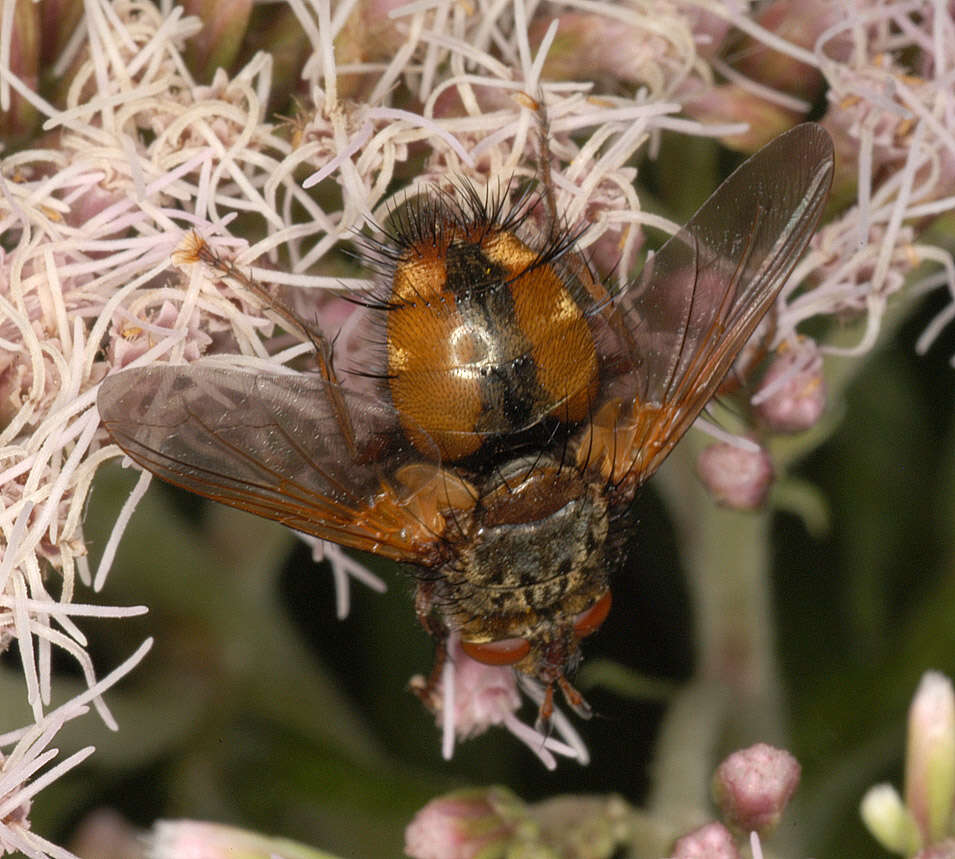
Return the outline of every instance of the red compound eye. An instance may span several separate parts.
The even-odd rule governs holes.
[[[611,593],[608,589],[591,607],[581,613],[575,618],[574,631],[578,638],[583,638],[595,632],[605,620],[611,607]]]
[[[462,650],[471,658],[486,665],[497,666],[503,666],[516,664],[527,655],[530,649],[530,643],[522,638],[510,638],[489,642],[475,642],[461,641]]]

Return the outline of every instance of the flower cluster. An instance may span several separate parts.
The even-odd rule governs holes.
[[[406,828],[405,851],[414,859],[474,859],[483,855],[531,855],[547,857],[563,855],[609,857],[646,823],[618,797],[605,800],[583,796],[568,796],[529,806],[503,788],[457,791],[430,801]],[[742,840],[749,841],[753,857],[761,857],[761,838],[775,829],[801,778],[799,764],[789,752],[764,744],[759,744],[733,753],[721,763],[713,777],[712,794],[725,822],[708,821],[673,839],[667,854],[672,859],[740,859]]]
[[[745,58],[724,87],[734,87],[736,112],[719,114],[749,119],[749,139],[727,141],[747,151],[778,131],[782,113],[787,124],[805,116],[824,79],[828,109],[820,121],[834,137],[837,160],[832,206],[840,211],[821,226],[809,252],[779,296],[772,343],[778,354],[755,389],[741,432],[769,445],[774,434],[797,434],[815,425],[826,411],[824,355],[862,355],[874,347],[890,300],[907,285],[913,293],[943,286],[952,298],[916,344],[924,352],[955,315],[955,263],[949,250],[918,238],[955,205],[955,104],[950,84],[951,57],[945,47],[955,36],[955,21],[930,3],[920,13],[902,3],[861,3],[850,14],[833,3],[812,3],[812,11],[779,2],[764,6],[758,21],[731,19],[749,38],[762,44],[740,54]],[[759,462],[765,455],[742,444],[743,451],[714,452],[700,466],[701,477],[723,503],[747,510],[766,497],[773,472]],[[841,325],[863,319],[861,336],[856,343],[816,342],[798,330],[808,319],[830,318]],[[727,93],[711,91],[689,109],[697,116],[709,116],[708,99],[724,105]],[[734,472],[732,491],[725,488],[726,469],[718,467],[722,457],[752,476]],[[792,38],[787,47],[772,40],[776,32]],[[900,56],[912,57],[903,66]]]
[[[607,281],[628,282],[647,226],[675,230],[673,223],[643,210],[634,188],[639,156],[656,154],[663,133],[718,138],[747,150],[806,115],[812,100],[827,87],[825,123],[836,140],[840,170],[832,217],[780,296],[772,331],[761,338],[777,355],[753,393],[741,433],[763,440],[773,433],[802,431],[819,419],[825,407],[824,355],[860,353],[874,344],[888,301],[924,262],[933,265],[911,289],[945,288],[954,296],[918,344],[924,350],[955,315],[955,266],[948,252],[921,239],[930,223],[955,208],[955,111],[949,46],[955,41],[952,21],[939,3],[858,2],[852,10],[822,3],[811,27],[794,30],[784,3],[768,5],[757,19],[739,2],[565,2],[291,2],[281,13],[301,59],[292,72],[266,51],[234,63],[249,11],[243,3],[213,27],[176,6],[144,0],[88,0],[41,19],[42,4],[5,4],[0,40],[0,137],[5,143],[0,174],[0,644],[18,643],[27,697],[45,744],[58,721],[50,722],[52,648],[63,649],[79,663],[101,715],[108,718],[77,616],[122,617],[143,609],[85,605],[77,595],[102,588],[124,528],[149,483],[145,474],[136,485],[94,570],[88,560],[81,516],[96,469],[121,454],[103,431],[94,405],[98,383],[110,372],[151,363],[212,360],[222,365],[284,370],[310,349],[277,326],[269,308],[204,266],[172,260],[190,232],[300,310],[347,329],[349,316],[327,291],[367,290],[371,283],[349,255],[356,232],[384,219],[408,192],[468,179],[480,185],[547,172],[560,211]],[[572,730],[543,743],[512,715],[520,701],[508,670],[499,669],[470,700],[482,710],[464,713],[452,673],[442,683],[445,743],[491,724],[505,724],[551,760],[551,750],[587,758]],[[23,846],[29,795],[6,789],[0,848],[63,856],[47,845]],[[848,347],[810,341],[797,329],[812,317],[867,320],[861,341]],[[346,612],[348,579],[379,582],[333,546],[325,550],[339,585],[339,613]],[[761,503],[774,469],[762,458],[738,496],[742,507]],[[748,39],[741,64],[721,59],[721,46],[734,32]],[[271,111],[297,97],[297,115],[284,122]],[[29,766],[16,776],[35,779],[30,796],[48,779]],[[48,66],[56,85],[40,90],[40,64]],[[473,668],[460,654],[459,675]]]
[[[267,108],[274,88],[272,55],[258,53],[233,77],[218,69],[208,84],[195,79],[183,60],[203,26],[176,6],[165,14],[150,2],[119,2],[86,19],[86,39],[67,42],[55,66],[64,83],[61,106],[41,98],[22,66],[32,58],[15,53],[0,82],[3,104],[28,108],[44,137],[3,159],[2,258],[0,413],[6,416],[0,437],[3,555],[0,577],[10,607],[0,621],[0,637],[20,640],[29,697],[38,718],[49,695],[50,645],[66,648],[93,677],[82,636],[64,609],[55,615],[65,634],[52,631],[43,568],[49,564],[63,584],[55,602],[70,607],[78,587],[102,587],[123,529],[150,480],[145,474],[137,484],[94,571],[87,560],[81,515],[96,468],[119,453],[100,428],[94,405],[97,384],[107,372],[158,361],[191,361],[216,354],[222,362],[266,369],[284,366],[308,349],[282,336],[262,304],[225,286],[216,274],[196,265],[173,266],[174,253],[191,231],[273,288],[296,290],[289,303],[330,314],[323,290],[362,289],[370,285],[340,252],[368,220],[381,220],[396,198],[385,193],[400,175],[412,186],[533,172],[540,131],[531,93],[546,96],[556,202],[571,223],[590,222],[583,245],[605,245],[607,258],[633,260],[641,221],[660,222],[640,211],[628,162],[654,131],[670,128],[712,136],[731,133],[736,126],[706,126],[673,117],[679,105],[659,100],[699,72],[689,23],[684,20],[660,44],[665,62],[638,61],[632,73],[656,83],[659,97],[594,99],[587,82],[549,82],[544,76],[559,23],[520,20],[523,3],[490,17],[475,15],[446,20],[429,11],[355,7],[347,20],[321,1],[298,23],[312,51],[303,68],[303,108],[291,125],[269,119]],[[359,23],[400,41],[413,34],[393,56],[366,62],[347,41]],[[359,566],[335,549],[326,552],[340,584],[354,574],[374,582]],[[403,91],[426,96],[416,112],[397,104],[391,93],[399,82]],[[20,46],[38,24],[27,16],[8,35]],[[513,65],[493,56],[502,37],[513,40]],[[4,118],[25,135],[30,129],[19,107]],[[647,17],[627,11],[624,23],[644,33]],[[423,168],[408,172],[417,150],[426,153]],[[340,588],[340,611],[347,605],[347,592]],[[241,218],[241,236],[229,230]]]

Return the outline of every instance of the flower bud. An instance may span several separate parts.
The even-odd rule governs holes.
[[[948,834],[955,797],[955,694],[950,680],[940,673],[929,671],[924,674],[909,710],[905,778],[905,800],[920,829],[924,843],[931,846]]]
[[[520,828],[533,827],[524,803],[517,796],[502,788],[460,790],[431,801],[417,813],[405,831],[405,854],[413,859],[473,859],[480,856],[502,855]]]
[[[718,768],[713,781],[714,798],[728,823],[742,831],[762,833],[775,826],[799,782],[801,771],[799,763],[789,752],[761,743],[731,754]]]
[[[782,347],[761,381],[753,400],[756,413],[769,428],[777,432],[795,433],[808,429],[818,422],[825,410],[827,398],[821,354],[814,341],[803,337],[796,347]]]
[[[868,789],[860,805],[860,815],[866,827],[873,836],[886,850],[910,857],[922,843],[917,823],[894,787],[888,784],[881,784]]]
[[[762,447],[751,449],[724,442],[709,445],[700,455],[697,462],[697,472],[704,484],[719,503],[731,508],[741,510],[755,510],[763,504],[772,484],[774,473],[772,462],[768,452]]]
[[[711,822],[683,836],[676,841],[672,854],[672,859],[739,859],[740,855],[735,842],[729,830],[722,824],[718,822]]]
[[[273,859],[277,855],[289,859],[327,859],[327,853],[285,839],[269,837],[234,827],[197,821],[158,821],[147,839],[147,859],[184,859],[188,857],[201,857],[205,859]]]
[[[80,822],[69,846],[72,852],[82,857],[96,857],[96,859],[142,859],[146,855],[140,832],[115,811],[105,808],[101,808],[90,813]]]

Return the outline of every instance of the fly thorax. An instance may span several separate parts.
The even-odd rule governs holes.
[[[454,568],[445,574],[451,603],[445,611],[452,626],[488,638],[522,635],[546,625],[565,626],[579,613],[589,607],[608,584],[603,556],[608,522],[607,507],[599,487],[586,482],[577,470],[547,458],[521,458],[508,463],[495,473],[482,493],[471,541],[461,550]]]

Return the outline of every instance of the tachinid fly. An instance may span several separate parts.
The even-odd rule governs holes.
[[[366,308],[381,345],[377,387],[360,390],[337,375],[329,340],[280,307],[289,326],[315,345],[319,373],[263,374],[198,364],[131,369],[105,378],[99,390],[98,409],[113,439],[138,465],[187,490],[282,523],[296,530],[412,565],[417,579],[417,617],[437,641],[439,665],[452,632],[473,660],[512,667],[540,681],[546,690],[539,721],[549,721],[555,685],[579,714],[590,710],[567,678],[580,660],[580,640],[597,629],[610,610],[611,574],[618,561],[627,512],[638,487],[657,469],[715,392],[802,255],[824,207],[833,175],[833,144],[821,126],[805,123],[778,137],[738,168],[623,290],[611,291],[594,275],[570,228],[534,229],[525,213],[535,201],[525,197],[512,206],[461,183],[455,192],[415,196],[394,212],[385,229],[366,249],[380,288]],[[198,241],[194,257],[259,292],[242,273]]]

